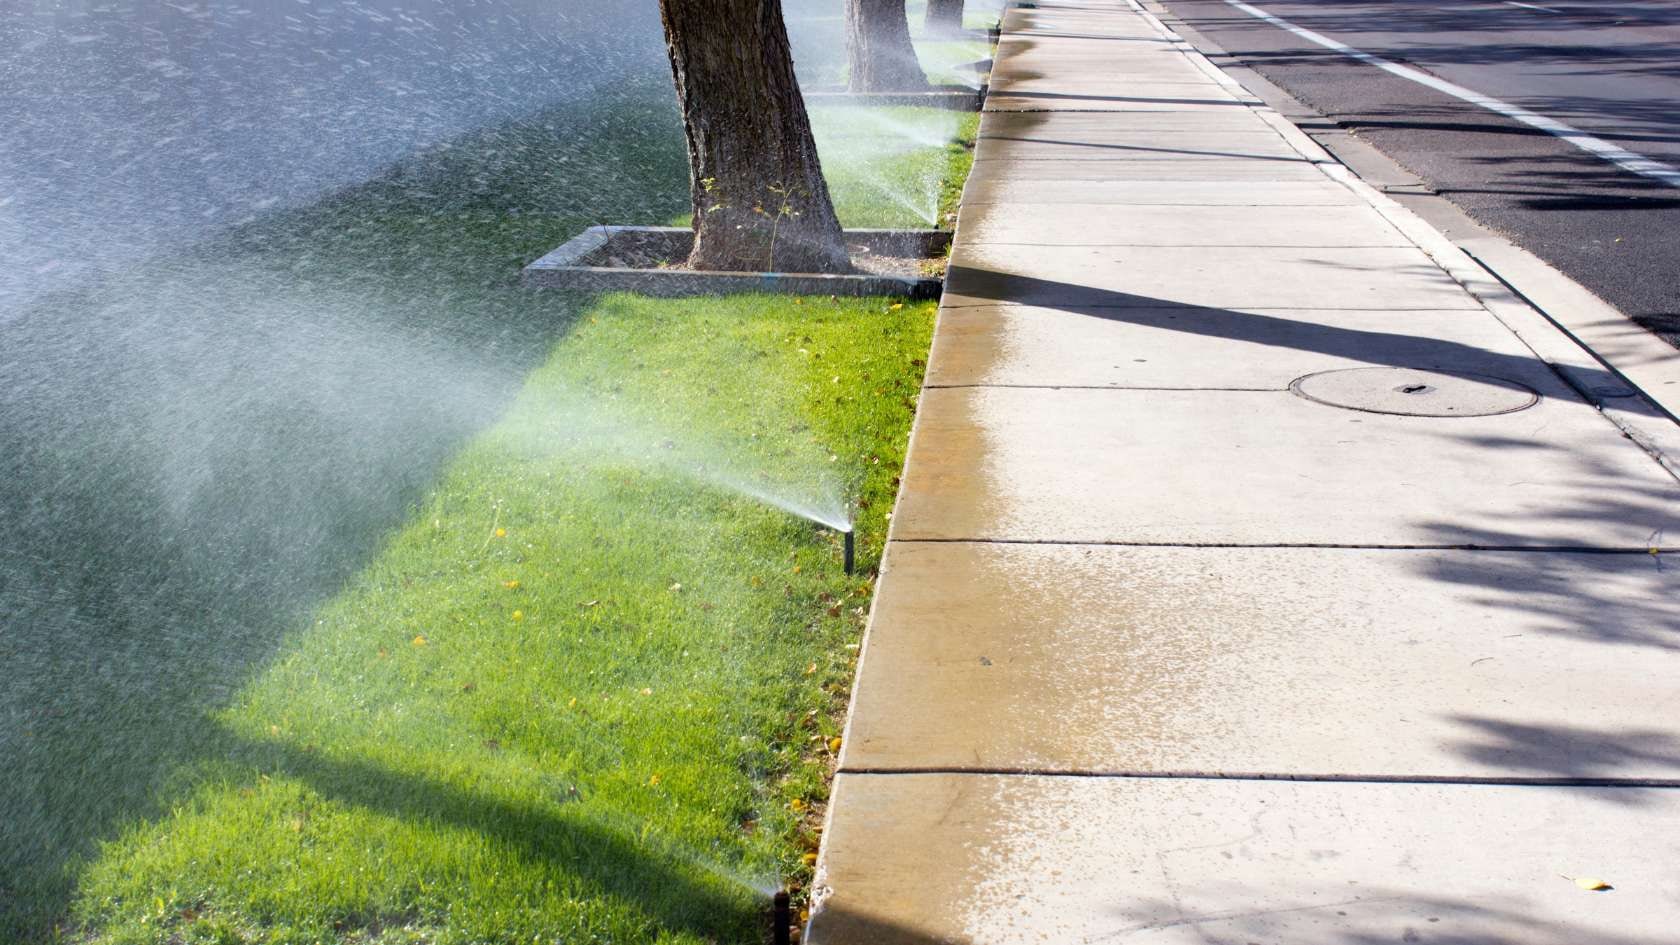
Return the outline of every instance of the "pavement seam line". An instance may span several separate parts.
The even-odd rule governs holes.
[[[1273,393],[1288,393],[1290,388],[1262,387],[1177,387],[1098,384],[1073,384],[989,383],[977,382],[973,383],[930,383],[922,385],[924,390],[998,389],[1053,390],[1102,390],[1125,391],[1198,392]]]
[[[1087,242],[1069,243],[1019,242],[974,240],[968,245],[975,246],[1010,246],[1088,248],[1116,247],[1122,248],[1233,249],[1307,249],[1332,250],[1348,248],[1363,249],[1381,249],[1410,247],[1415,245],[1409,242],[1374,243],[1316,244],[1309,245],[1291,244],[1286,245],[1253,243],[1213,244],[1197,243],[1141,242]]]
[[[979,300],[970,302],[941,301],[941,309],[1017,307],[1026,308],[1050,308],[1086,310],[1141,311],[1157,311],[1182,305],[1161,299],[1152,304],[1124,305],[1085,304],[1078,302],[1065,303],[986,299],[976,296],[966,296]],[[1407,307],[1388,305],[1376,307],[1358,307],[1346,305],[1321,307],[1283,306],[1256,306],[1232,311],[1347,312],[1467,312],[1486,311],[1482,306],[1444,307],[1438,305]],[[1198,307],[1193,305],[1183,305],[1188,308]]]
[[[1375,544],[1299,542],[1295,543],[1163,542],[1112,540],[981,538],[970,537],[920,537],[916,538],[890,538],[888,543],[1060,546],[1095,547],[1208,549],[1212,550],[1265,549],[1405,551],[1456,551],[1511,552],[1546,554],[1659,555],[1680,552],[1680,547],[1661,546],[1619,547],[1609,546],[1436,544]]]
[[[1401,784],[1536,787],[1680,788],[1680,778],[1557,776],[1396,775],[1265,772],[1223,772],[1184,770],[1158,771],[1087,769],[1026,766],[907,766],[903,767],[839,767],[835,773],[842,775],[885,777],[924,775],[961,776],[1052,777],[1076,779],[1152,780],[1186,780],[1375,784]]]

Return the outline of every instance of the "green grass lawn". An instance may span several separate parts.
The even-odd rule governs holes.
[[[750,940],[757,930],[760,888],[799,872],[800,841],[789,802],[821,792],[821,757],[808,759],[808,736],[833,737],[833,693],[848,672],[869,582],[840,574],[836,536],[755,501],[688,478],[687,467],[726,456],[741,468],[842,483],[868,506],[859,523],[866,566],[876,553],[902,452],[929,326],[928,306],[754,298],[673,303],[612,296],[595,304],[531,379],[502,422],[474,441],[374,562],[307,627],[287,638],[274,662],[227,708],[206,719],[205,739],[220,744],[166,818],[130,828],[84,876],[78,920],[117,939],[155,940],[160,925],[185,938],[308,941],[347,932],[441,941]],[[622,422],[633,430],[597,456],[596,430]]]
[[[93,340],[5,415],[81,411],[44,440],[18,424],[0,430],[8,501],[51,512],[19,519],[0,558],[0,596],[22,631],[0,639],[0,656],[24,670],[0,701],[18,731],[0,742],[0,759],[14,775],[0,799],[15,846],[0,857],[0,939],[108,942],[734,942],[763,938],[767,889],[804,879],[850,674],[927,350],[933,303],[749,296],[675,302],[616,295],[585,300],[516,288],[517,268],[592,222],[669,222],[687,209],[686,170],[668,89],[656,85],[476,135],[323,203],[257,222],[204,252],[153,262],[126,282],[52,300],[27,344],[46,350],[79,321]],[[879,144],[848,142],[854,109],[813,112],[840,215],[848,226],[919,226],[951,206],[967,164],[975,117],[897,108],[870,117]],[[837,535],[748,496],[750,491],[815,505],[843,501],[858,527],[861,576],[841,574]]]

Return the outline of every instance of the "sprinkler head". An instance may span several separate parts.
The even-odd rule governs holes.
[[[791,910],[789,893],[784,889],[780,889],[773,895],[773,942],[777,945],[789,945],[791,938]]]
[[[854,573],[855,558],[854,533],[849,527],[842,532],[843,538],[843,568],[845,574],[850,575]]]

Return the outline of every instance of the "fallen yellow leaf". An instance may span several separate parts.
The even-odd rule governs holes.
[[[831,752],[837,753],[840,749],[842,744],[842,739],[837,736],[829,739],[828,742],[828,747]]]
[[[661,777],[657,772],[650,777],[648,782],[649,786],[656,786],[662,781]]]
[[[889,310],[893,311],[897,311],[903,309],[903,303],[895,303],[890,306]]]
[[[519,621],[523,619],[524,615],[522,610],[514,610],[511,615],[511,619],[515,621]]]
[[[497,528],[495,531],[495,537],[500,538],[506,537],[506,530],[503,528]]]
[[[1613,888],[1610,884],[1601,879],[1594,877],[1576,877],[1573,882],[1581,889],[1588,891],[1600,891],[1609,890]]]
[[[653,691],[651,688],[644,688],[640,690],[640,694],[644,696],[650,696]]]
[[[818,858],[818,853],[810,852],[804,854],[802,858],[803,861],[806,866],[814,866]]]
[[[428,645],[428,640],[422,633],[414,637],[411,644],[416,647],[422,647]]]
[[[794,798],[789,803],[789,808],[795,812],[800,812],[804,810],[805,804],[801,798]]]

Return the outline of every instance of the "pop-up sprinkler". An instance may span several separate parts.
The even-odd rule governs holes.
[[[843,568],[845,574],[850,575],[854,574],[854,558],[855,554],[854,539],[854,530],[849,526],[842,531],[843,543]]]
[[[791,939],[791,910],[789,892],[785,889],[780,889],[773,895],[773,939],[774,945],[790,945]]]

